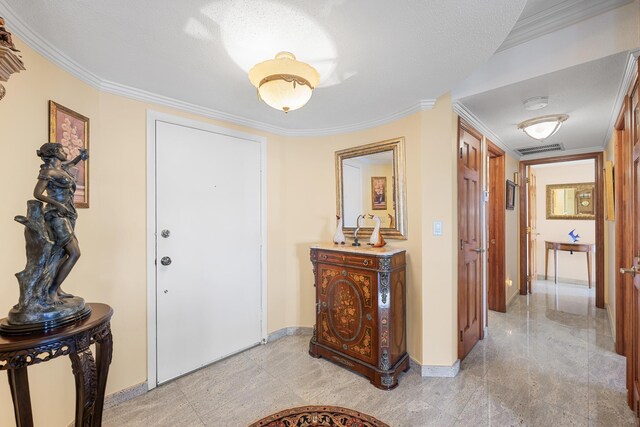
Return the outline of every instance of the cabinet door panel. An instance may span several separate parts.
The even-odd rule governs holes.
[[[374,297],[376,273],[356,270],[329,265],[319,264],[318,268],[321,281],[318,293],[319,312],[317,321],[318,327],[318,341],[343,353],[368,362],[374,364],[377,356],[377,331],[375,327],[376,316],[374,310],[377,301]]]

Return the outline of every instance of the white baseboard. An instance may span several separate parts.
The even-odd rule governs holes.
[[[411,359],[411,363],[420,369],[422,377],[440,377],[451,378],[456,377],[460,370],[460,361],[459,359],[451,366],[426,365],[422,365],[415,361],[416,360]]]
[[[612,337],[615,344],[616,338],[616,329],[615,318],[612,317],[612,312],[608,303],[605,303],[605,307],[609,320],[611,329]]]
[[[508,299],[506,303],[506,307],[508,307],[516,298],[519,294],[519,290],[516,290],[509,299]]]
[[[282,338],[286,336],[299,335],[311,335],[313,332],[313,328],[309,327],[286,327],[271,333],[268,335],[267,342],[272,342]]]

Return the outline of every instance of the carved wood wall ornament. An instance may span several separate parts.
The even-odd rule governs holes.
[[[0,81],[6,82],[12,74],[19,72],[25,69],[22,59],[18,54],[19,50],[17,50],[12,39],[12,34],[5,28],[5,20],[0,16]],[[2,84],[0,84],[0,100],[6,95],[6,90]]]

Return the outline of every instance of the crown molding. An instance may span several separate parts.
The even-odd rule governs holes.
[[[50,43],[25,23],[12,9],[5,0],[0,0],[0,11],[10,24],[11,31],[31,48],[45,58],[77,78],[100,91],[109,93],[144,102],[173,108],[178,110],[259,130],[283,136],[294,136],[305,137],[332,135],[347,133],[368,129],[386,124],[426,109],[430,109],[434,107],[436,100],[432,99],[421,100],[409,107],[385,117],[349,125],[326,128],[297,130],[284,128],[258,121],[172,98],[104,79],[75,61]]]
[[[522,156],[514,150],[508,146],[476,116],[463,104],[459,101],[455,101],[453,105],[454,112],[471,125],[493,143],[516,159],[520,159]]]
[[[114,82],[102,80],[98,88],[100,91],[144,102],[163,106],[209,118],[223,121],[239,125],[280,135],[287,135],[288,130],[283,128],[216,110],[146,91]]]
[[[285,136],[324,136],[349,133],[372,128],[384,125],[422,111],[432,109],[436,103],[436,99],[428,99],[426,100],[421,100],[414,104],[398,112],[382,118],[358,123],[330,128],[318,129],[292,130],[286,130]]]
[[[600,148],[605,149],[611,139],[618,116],[618,114],[623,105],[626,94],[634,76],[635,76],[637,64],[638,56],[640,56],[640,49],[637,49],[630,52],[627,61],[624,74],[619,86],[615,101],[613,105],[607,130],[607,132]]]
[[[566,0],[558,4],[517,22],[501,46],[496,50],[499,52],[574,24],[633,2],[635,0],[605,0],[594,2],[585,8],[585,0]]]

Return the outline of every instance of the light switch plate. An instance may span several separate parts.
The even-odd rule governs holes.
[[[433,224],[433,235],[436,236],[442,236],[443,234],[443,226],[442,221],[434,221]]]

